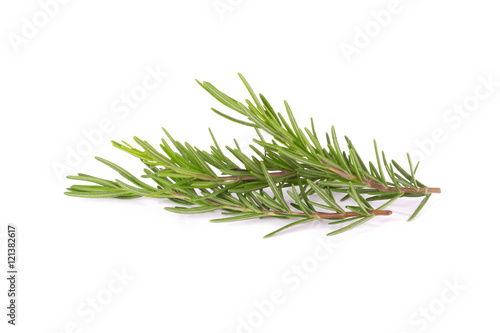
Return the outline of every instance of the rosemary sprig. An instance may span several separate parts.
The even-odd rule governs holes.
[[[394,161],[388,163],[383,151],[379,154],[377,145],[374,141],[377,168],[371,161],[366,166],[350,140],[346,137],[348,151],[341,150],[333,125],[330,134],[326,134],[326,147],[319,142],[312,118],[310,128],[300,129],[286,100],[287,120],[279,112],[275,112],[263,95],[256,96],[248,82],[239,74],[253,101],[245,100],[245,104],[238,102],[220,91],[208,82],[198,83],[225,106],[246,117],[248,121],[240,120],[213,109],[218,114],[238,124],[254,127],[259,139],[254,139],[255,145],[249,145],[256,155],[246,155],[235,140],[235,147],[226,146],[223,151],[210,130],[213,144],[207,152],[186,143],[182,144],[163,129],[169,141],[162,139],[159,150],[144,140],[134,137],[138,149],[125,142],[113,142],[114,146],[141,160],[146,167],[141,177],[156,182],[156,187],[149,185],[117,165],[102,158],[96,158],[117,172],[131,184],[118,180],[113,181],[82,174],[68,178],[91,183],[95,185],[72,185],[65,194],[70,196],[90,198],[112,198],[129,199],[141,197],[152,197],[169,200],[184,206],[164,208],[174,213],[193,214],[222,210],[230,217],[216,219],[211,222],[227,222],[270,217],[286,219],[299,219],[265,236],[267,237],[293,226],[310,222],[319,219],[333,220],[332,224],[352,222],[346,226],[330,233],[332,235],[351,229],[378,215],[388,215],[392,212],[383,209],[401,197],[425,197],[410,219],[414,218],[423,207],[432,193],[439,193],[440,189],[427,187],[414,178],[418,165],[414,168],[408,155],[410,174]],[[351,199],[357,204],[343,207],[335,200],[334,193],[345,194],[341,201]],[[376,209],[371,206],[370,201],[387,200],[383,205]],[[266,142],[261,134],[260,129],[273,136],[272,142]],[[322,202],[311,201],[311,197],[319,197]],[[285,199],[284,190],[289,195],[290,203]]]

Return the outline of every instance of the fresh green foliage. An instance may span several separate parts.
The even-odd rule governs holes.
[[[410,220],[422,209],[432,193],[439,193],[440,189],[427,187],[414,177],[419,164],[414,167],[408,154],[409,173],[394,161],[388,162],[383,151],[379,154],[378,146],[374,140],[376,164],[369,161],[366,165],[347,136],[347,152],[341,149],[334,127],[326,135],[326,145],[320,142],[312,118],[310,128],[300,128],[289,106],[285,100],[286,117],[273,109],[267,99],[262,95],[257,96],[244,77],[240,76],[252,99],[241,103],[223,93],[208,82],[197,82],[222,104],[247,119],[241,120],[212,108],[215,113],[238,124],[255,128],[258,137],[250,147],[255,155],[244,154],[235,139],[235,147],[226,146],[223,151],[210,130],[213,144],[208,151],[177,141],[163,128],[168,141],[163,138],[158,150],[144,140],[134,137],[137,148],[125,142],[113,142],[114,146],[141,160],[146,167],[141,179],[149,179],[157,186],[151,186],[114,163],[98,157],[96,159],[118,172],[128,183],[118,180],[113,181],[82,174],[67,177],[74,180],[93,183],[93,185],[72,185],[65,194],[71,196],[89,198],[112,198],[129,199],[141,197],[152,197],[170,200],[183,206],[164,208],[169,211],[184,214],[196,214],[222,210],[231,216],[212,220],[214,222],[228,222],[270,217],[289,219],[299,219],[265,236],[270,236],[290,227],[320,219],[334,220],[330,224],[351,223],[327,235],[333,235],[353,228],[367,221],[376,215],[388,215],[392,212],[383,209],[401,197],[425,197]],[[345,196],[339,201],[351,200],[354,204],[343,207],[337,202],[334,193],[340,193]],[[381,200],[387,201],[377,209],[373,208],[370,202]],[[271,143],[266,141],[260,131],[264,131],[272,137]]]

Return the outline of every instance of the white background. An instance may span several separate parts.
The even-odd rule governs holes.
[[[499,8],[495,1],[399,1],[298,1],[230,0],[178,1],[71,1],[51,8],[53,15],[45,22],[40,2],[24,0],[0,4],[1,174],[1,267],[6,267],[5,234],[7,223],[17,224],[19,235],[18,327],[6,325],[7,283],[2,277],[0,293],[2,332],[92,332],[444,332],[499,331],[500,290],[498,198],[496,194],[500,80]],[[275,219],[214,225],[207,221],[220,215],[180,216],[162,210],[167,203],[150,199],[128,201],[76,199],[62,195],[73,182],[59,178],[53,166],[67,163],[68,151],[87,141],[83,131],[94,132],[102,121],[110,120],[113,126],[66,174],[84,173],[113,178],[118,176],[92,158],[97,154],[141,173],[140,162],[110,146],[110,140],[130,140],[134,134],[157,146],[165,126],[178,140],[209,148],[209,126],[224,146],[236,138],[246,146],[254,135],[249,129],[238,127],[210,112],[210,107],[220,107],[194,80],[208,80],[237,99],[248,98],[236,73],[242,72],[257,91],[262,92],[279,111],[285,97],[304,127],[313,116],[319,132],[326,132],[333,123],[341,136],[348,134],[366,159],[373,159],[372,138],[393,158],[402,159],[407,151],[420,158],[419,177],[428,186],[442,187],[442,195],[434,195],[417,219],[407,224],[406,219],[420,201],[407,199],[392,206],[393,216],[375,219],[356,230],[333,238],[324,235],[334,229],[322,222],[296,228],[266,241],[261,237],[284,223]],[[121,98],[141,85],[150,68],[169,73],[133,110],[116,112]],[[389,9],[394,10],[382,28],[371,13]],[[472,111],[458,115],[452,108],[465,102]],[[107,303],[95,311],[88,304],[95,297]],[[123,270],[131,278],[122,284],[113,277]],[[358,52],[346,57],[342,50],[348,44]],[[359,30],[373,29],[364,44]],[[27,25],[35,20],[40,27],[30,33]],[[279,304],[270,305],[271,295],[280,294]],[[488,79],[496,83],[489,88],[480,82]],[[230,6],[218,12],[213,4]]]

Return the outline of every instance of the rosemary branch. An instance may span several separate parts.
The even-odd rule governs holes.
[[[133,137],[140,150],[125,142],[113,142],[114,146],[139,159],[146,167],[141,177],[154,181],[156,186],[149,185],[114,163],[98,157],[95,158],[115,170],[131,184],[118,180],[113,181],[82,174],[67,177],[74,180],[90,182],[96,185],[72,185],[65,194],[76,197],[131,199],[141,197],[152,197],[169,200],[184,206],[164,208],[171,212],[187,214],[204,213],[219,210],[232,216],[213,220],[211,222],[227,222],[269,217],[288,219],[301,218],[265,236],[271,236],[292,226],[320,219],[335,220],[329,224],[352,222],[347,225],[328,234],[332,235],[352,229],[378,215],[390,215],[391,211],[383,209],[402,197],[425,197],[409,219],[413,219],[428,201],[432,193],[440,193],[440,189],[425,186],[414,177],[419,164],[414,167],[408,154],[409,173],[393,160],[388,162],[383,151],[379,154],[376,141],[374,145],[377,162],[365,164],[347,136],[347,151],[341,150],[333,125],[330,133],[326,134],[326,146],[319,141],[312,118],[310,128],[300,129],[289,106],[285,100],[288,119],[274,110],[262,94],[258,97],[241,74],[239,75],[254,101],[245,100],[246,105],[235,100],[217,89],[208,82],[197,82],[221,103],[227,107],[246,117],[248,121],[239,120],[214,109],[214,112],[236,123],[255,128],[258,138],[254,140],[257,146],[249,145],[256,155],[245,155],[235,139],[235,147],[225,147],[231,158],[220,147],[211,131],[213,143],[208,152],[173,139],[167,131],[162,129],[171,143],[162,138],[159,151],[146,141]],[[334,193],[344,193],[341,202],[351,198],[356,204],[342,207],[336,201]],[[266,142],[260,131],[264,131],[272,136],[272,142]],[[371,201],[386,201],[379,208],[373,208]],[[284,196],[284,188],[292,201],[288,203]],[[311,201],[312,196],[319,197],[323,202]],[[333,212],[317,211],[316,208],[326,209]]]

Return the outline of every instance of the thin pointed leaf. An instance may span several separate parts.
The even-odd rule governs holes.
[[[258,218],[263,216],[263,214],[260,214],[250,213],[248,214],[241,214],[234,216],[225,218],[213,219],[209,222],[218,223],[233,222],[252,219]]]
[[[247,81],[241,73],[238,73],[238,74],[240,78],[243,82],[253,99],[256,104],[257,108],[262,112],[264,112],[264,109],[262,105],[251,87]]]
[[[329,225],[336,224],[344,223],[357,220],[365,217],[361,216],[355,216],[355,217],[340,219],[337,221],[333,221],[328,223]]]
[[[344,227],[329,233],[326,235],[329,236],[336,235],[344,232],[354,228],[368,221],[374,217],[374,215],[370,215],[361,219],[360,220],[348,225]]]
[[[286,225],[264,236],[264,238],[267,238],[275,234],[293,226],[300,224],[306,223],[315,220],[315,218],[304,218],[306,219],[299,220]]]
[[[428,201],[431,196],[431,194],[427,194],[429,195],[426,195],[410,218],[407,220],[410,221],[417,216],[416,215],[422,210],[422,209]]]
[[[95,157],[97,160],[113,169],[119,173],[122,176],[136,185],[149,190],[153,191],[157,190],[155,188],[143,182],[124,169],[117,165],[103,158],[99,157]]]
[[[378,168],[380,177],[381,182],[382,180],[383,185],[387,187],[388,185],[385,178],[384,172],[381,165],[381,161],[377,145],[376,140],[374,140],[374,145],[377,161]]]
[[[227,115],[213,108],[211,108],[212,111],[221,116],[233,122],[243,125],[251,127],[257,127],[255,124],[249,123],[235,118]]]
[[[314,191],[316,193],[321,197],[321,199],[331,207],[335,209],[340,213],[345,213],[345,212],[335,201],[333,197],[329,197],[321,188],[308,179],[307,181],[309,185]]]
[[[214,206],[201,206],[199,207],[194,207],[190,208],[186,207],[164,207],[164,209],[170,212],[182,214],[194,214],[205,213],[214,211],[218,209],[220,209],[220,207]]]
[[[276,198],[282,207],[282,208],[288,212],[292,212],[291,211],[286,202],[282,194],[278,189],[276,186],[275,181],[270,176],[264,163],[262,161],[261,163],[262,171],[266,178],[269,186],[274,194]]]
[[[85,192],[74,191],[66,192],[63,194],[70,196],[84,198],[114,198],[130,194],[130,192],[126,190],[111,190],[109,191]]]
[[[379,207],[378,206],[377,210],[381,210],[387,207],[395,201],[404,195],[404,193],[398,193],[397,195],[389,200],[385,203]]]

